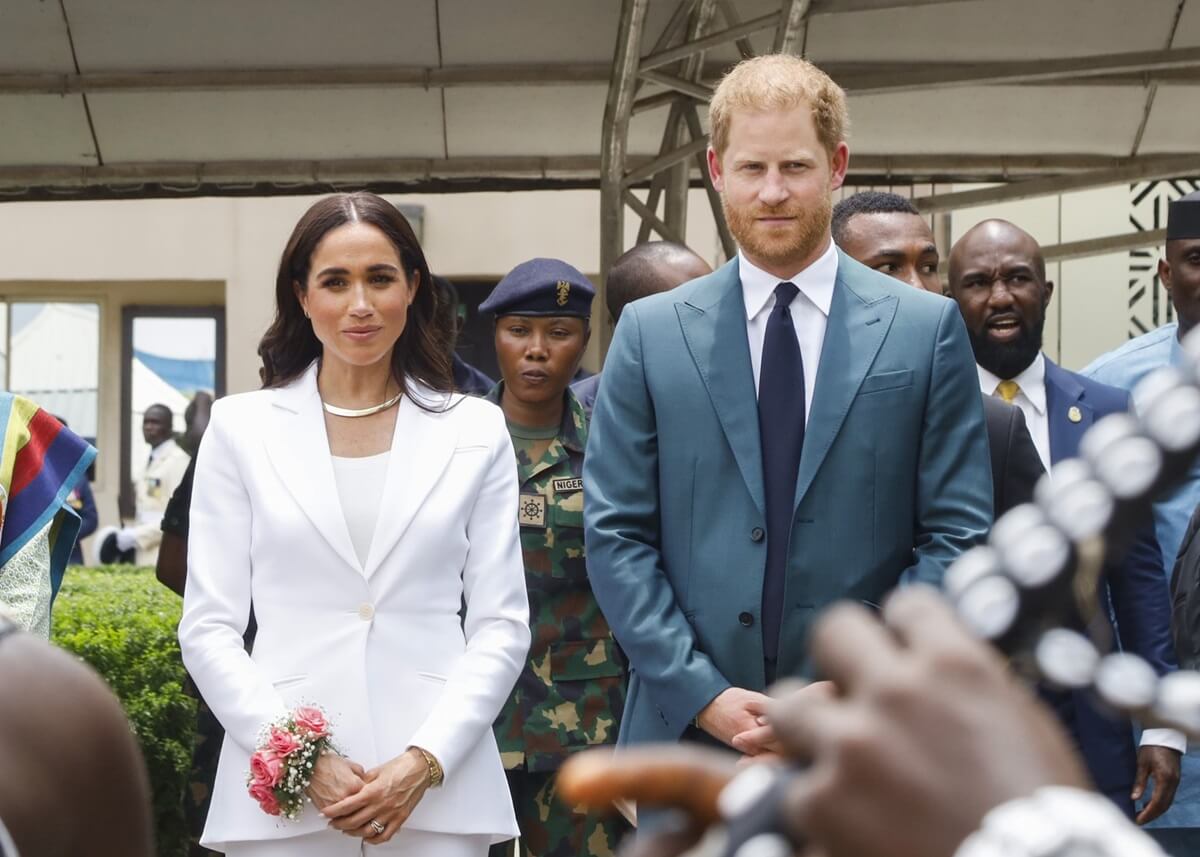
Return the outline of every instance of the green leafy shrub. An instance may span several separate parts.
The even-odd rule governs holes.
[[[127,566],[112,566],[96,568],[70,568],[53,609],[53,642],[83,659],[102,675],[122,703],[145,756],[151,783],[160,857],[181,857],[186,854],[187,837],[183,811],[183,796],[190,768],[196,717],[195,702],[182,690],[185,677],[177,640],[177,627],[181,612],[181,600],[157,581],[152,570]]]

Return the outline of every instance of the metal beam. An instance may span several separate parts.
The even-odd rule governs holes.
[[[648,223],[666,240],[683,244],[687,242],[665,223],[649,208],[631,192],[627,190],[623,194],[623,201],[639,215],[643,221]]]
[[[1175,177],[1200,173],[1200,154],[1188,155],[1144,161],[1136,160],[1125,166],[1070,175],[1023,181],[983,189],[942,194],[914,199],[913,203],[925,214],[996,203],[1014,201],[1097,187]]]
[[[1166,228],[1064,243],[1043,247],[1043,256],[1047,262],[1060,262],[1068,260],[1112,253],[1126,252],[1135,249],[1162,245],[1166,239]]]
[[[836,14],[841,13],[878,11],[897,8],[905,8],[966,2],[978,2],[978,0],[813,0],[811,14]]]
[[[694,140],[655,158],[630,172],[623,178],[626,186],[634,184],[649,178],[661,171],[706,150],[708,142],[706,137],[699,140]]]
[[[1092,77],[1176,71],[1200,67],[1200,47],[1100,55],[1062,59],[1040,59],[1035,61],[970,64],[952,70],[935,66],[915,68],[885,77],[855,79],[844,75],[836,79],[855,94],[874,94],[964,87],[1027,84],[1042,84],[1068,79],[1083,82]]]
[[[322,160],[247,160],[191,162],[108,163],[105,167],[57,165],[12,166],[0,167],[0,196],[8,189],[57,188],[65,190],[105,186],[127,186],[152,183],[183,186],[264,183],[321,185],[476,179],[570,180],[597,185],[602,163],[597,155],[572,156],[502,156],[437,159],[409,158],[361,158]],[[1003,157],[949,154],[910,156],[854,156],[851,175],[889,176],[906,179],[915,176],[943,175],[979,180],[990,176],[1075,173],[1102,168],[1140,165],[1154,173],[1170,176],[1198,174],[1199,168],[1174,173],[1173,168],[1195,154],[1130,159],[1080,155],[1020,155]],[[625,164],[636,172],[630,184],[638,184],[660,170],[652,164],[659,156],[629,155]],[[692,157],[704,157],[703,145],[695,144]],[[691,174],[696,183],[704,172],[697,170]]]
[[[640,62],[640,70],[645,71],[687,58],[704,51],[738,40],[742,37],[776,26],[780,16],[779,13],[771,13],[710,35],[687,42],[682,45],[643,57]]]
[[[612,66],[602,63],[533,63],[527,64],[476,65],[437,67],[402,66],[349,68],[247,69],[66,74],[33,73],[25,74],[0,74],[0,94],[47,94],[60,95],[123,92],[252,90],[404,87],[430,89],[462,86],[555,85],[608,83]]]
[[[718,6],[727,26],[735,26],[741,23],[740,17],[732,0],[717,0]],[[748,38],[741,38],[736,43],[742,59],[751,58],[757,54]]]
[[[646,80],[666,87],[706,103],[711,100],[713,91],[711,87],[685,80],[675,76],[651,70],[651,71],[640,72],[640,77]]]
[[[628,128],[638,84],[637,72],[644,26],[649,0],[622,0],[618,33],[602,128],[601,167],[600,299],[603,306],[606,292],[607,271],[624,250],[624,217]],[[599,345],[602,353],[606,351],[612,334],[611,322],[604,312],[596,321]]]
[[[774,53],[794,53],[798,44],[803,50],[807,29],[807,20],[812,4],[812,0],[783,0],[773,47]]]
[[[601,63],[534,63],[435,67],[400,66],[357,68],[240,69],[78,74],[34,73],[0,74],[0,95],[60,95],[127,92],[250,91],[311,89],[452,88],[463,86],[523,86],[608,84],[612,66]],[[821,67],[850,92],[863,94],[1003,84],[1022,85],[1100,86],[1193,85],[1200,82],[1200,48],[1180,48],[1170,50],[1032,63],[1025,61],[986,63],[904,63],[865,61],[825,63]],[[729,62],[706,63],[702,80],[715,80],[728,68]],[[705,101],[711,93],[693,89],[695,96]]]

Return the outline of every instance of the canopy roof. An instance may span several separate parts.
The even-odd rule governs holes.
[[[348,0],[338,3],[297,0],[6,0],[0,7],[0,199],[310,192],[369,183],[380,190],[466,190],[599,183],[603,120],[623,4],[614,0]],[[860,180],[885,176],[944,181],[1047,175],[1138,163],[1152,174],[1200,172],[1200,0],[812,0],[801,50],[851,90],[852,168]],[[659,153],[667,109],[648,109],[633,116],[629,136],[630,167]],[[780,0],[718,0],[711,34],[779,12]],[[639,54],[647,55],[677,9],[677,0],[651,0]],[[711,81],[740,54],[731,40],[706,53],[703,79]],[[773,30],[759,28],[742,47],[769,51]],[[647,79],[638,98],[667,91]]]

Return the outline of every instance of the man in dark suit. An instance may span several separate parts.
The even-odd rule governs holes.
[[[666,241],[640,243],[622,255],[612,264],[605,281],[605,297],[607,309],[615,327],[625,306],[635,300],[672,289],[686,282],[712,273],[711,266],[689,248],[679,243]],[[590,417],[602,375],[597,373],[573,383],[570,388]]]
[[[710,105],[709,170],[741,252],[715,273],[625,307],[607,358],[584,465],[585,524],[592,589],[631,665],[620,744],[687,739],[719,742],[753,755],[772,748],[770,729],[762,733],[766,686],[777,677],[802,674],[808,633],[821,609],[840,598],[879,603],[903,578],[939,585],[948,564],[982,539],[992,519],[987,445],[966,332],[954,305],[878,274],[838,252],[830,237],[831,193],[842,185],[848,164],[845,94],[823,71],[795,56],[771,54],[740,62],[721,82]]]
[[[1053,292],[1039,245],[1030,235],[1007,221],[987,220],[970,229],[953,247],[949,261],[949,291],[961,310],[975,354],[981,390],[1016,404],[1025,414],[1035,446],[1045,466],[1077,455],[1081,436],[1098,418],[1129,409],[1129,394],[1058,367],[1041,352],[1045,313]],[[1186,743],[1182,735],[1171,730],[1146,729],[1136,751],[1130,723],[1103,714],[1086,694],[1079,691],[1066,697],[1047,694],[1078,742],[1097,787],[1132,816],[1135,802],[1144,796],[1148,776],[1154,780],[1153,794],[1136,818],[1143,824],[1161,815],[1170,805],[1180,777],[1180,757]],[[1116,617],[1115,633],[1121,648],[1144,657],[1161,674],[1176,669],[1170,634],[1170,606],[1161,553],[1149,519],[1125,557],[1107,568],[1101,595],[1101,615]]]
[[[831,226],[834,242],[847,254],[868,267],[934,294],[944,294],[938,273],[939,255],[931,229],[910,200],[893,193],[877,191],[864,191],[844,198],[834,207]],[[995,515],[999,517],[1009,509],[1032,499],[1036,483],[1045,471],[1019,408],[993,396],[985,395],[983,401],[990,453]]]

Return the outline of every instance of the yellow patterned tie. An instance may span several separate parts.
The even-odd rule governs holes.
[[[1021,391],[1019,386],[1014,380],[1003,380],[996,387],[995,394],[1002,398],[1007,403],[1011,404],[1015,401],[1017,394]]]

